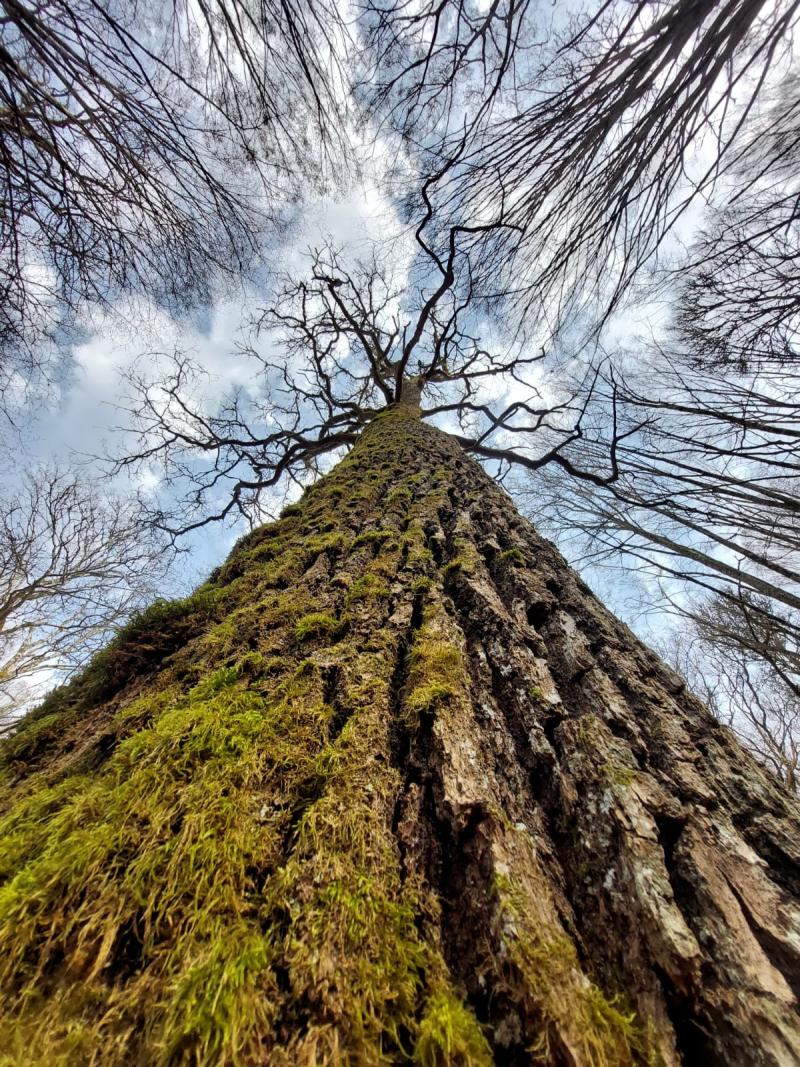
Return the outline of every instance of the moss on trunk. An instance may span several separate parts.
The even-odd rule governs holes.
[[[277,521],[244,538],[209,582],[184,602],[157,605],[140,617],[75,681],[49,698],[2,748],[3,813],[0,831],[0,971],[4,1064],[434,1065],[695,1063],[790,1064],[800,1059],[797,1016],[800,862],[796,805],[682,687],[682,683],[609,614],[451,438],[423,424],[406,405],[375,419],[350,455]]]

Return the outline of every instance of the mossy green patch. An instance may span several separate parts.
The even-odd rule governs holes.
[[[503,551],[498,555],[497,560],[500,565],[521,565],[525,563],[525,558],[521,550],[515,548]]]
[[[343,623],[328,612],[312,612],[300,617],[294,624],[294,635],[297,641],[301,642],[321,638],[334,638],[340,635],[343,629]]]
[[[630,786],[637,777],[638,769],[627,764],[611,760],[604,764],[601,769],[602,776],[606,782],[610,785],[626,788]]]
[[[34,754],[37,749],[55,736],[57,732],[56,727],[62,723],[63,713],[56,710],[48,714],[35,718],[30,719],[19,727],[4,743],[0,749],[0,763],[5,764],[28,758]]]
[[[155,711],[150,723],[120,743],[102,770],[90,776],[71,775],[21,797],[0,825],[0,871],[6,880],[0,891],[0,971],[5,1009],[15,1012],[12,1031],[27,1051],[18,1063],[89,1063],[112,1033],[121,1044],[113,1062],[250,1063],[270,1030],[280,996],[273,964],[285,933],[264,923],[281,899],[267,900],[261,887],[264,875],[279,858],[294,812],[332,771],[324,751],[332,711],[321,699],[320,671],[311,666],[285,674],[267,698],[243,684],[262,664],[246,657],[239,665],[215,670],[186,695]],[[57,995],[49,983],[65,973],[80,983]],[[145,719],[145,697],[138,702],[136,717]]]
[[[396,537],[396,531],[389,529],[371,529],[363,532],[356,537],[352,543],[353,550],[366,545],[371,545],[380,544]]]
[[[507,931],[506,951],[518,974],[521,994],[531,999],[544,1024],[536,1056],[547,1062],[551,1057],[552,1028],[567,1036],[571,1045],[580,1051],[581,1061],[600,1067],[626,1067],[636,1062],[656,1065],[657,1059],[646,1032],[638,1023],[635,1012],[624,1011],[617,998],[605,996],[601,989],[582,975],[574,943],[554,920],[544,919],[548,890],[543,886],[543,894],[532,909],[528,888],[524,890],[507,877],[499,874],[494,883],[501,928]]]
[[[406,486],[398,486],[393,489],[387,494],[386,503],[389,506],[407,505],[413,500],[413,494],[410,488]]]
[[[390,590],[387,584],[379,575],[372,572],[367,572],[351,584],[347,592],[346,603],[350,604],[359,601],[373,598],[384,599],[390,597]]]
[[[324,552],[329,553],[334,553],[341,552],[347,543],[347,539],[342,531],[331,530],[307,538],[303,543],[303,549],[310,554],[316,555]]]
[[[445,630],[442,609],[436,605],[425,610],[422,624],[416,634],[409,654],[409,671],[404,705],[414,718],[432,710],[440,703],[456,696],[465,686],[466,678],[462,655]]]
[[[442,574],[446,577],[458,572],[469,574],[473,573],[477,562],[477,553],[466,552],[462,552],[449,560],[442,568]]]
[[[414,1050],[414,1062],[422,1067],[492,1067],[495,1061],[488,1043],[475,1016],[466,1005],[447,988],[440,988],[431,994],[426,1003]]]

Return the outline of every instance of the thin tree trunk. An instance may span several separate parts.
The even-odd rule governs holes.
[[[785,1065],[800,1063],[796,993],[800,967],[800,826],[797,804],[686,691],[683,683],[611,615],[455,442],[400,407],[374,420],[350,455],[278,521],[246,537],[208,584],[185,602],[152,608],[96,660],[84,677],[53,696],[3,748],[7,799],[0,854],[0,966],[8,1064],[511,1064],[606,1065],[631,1063]]]

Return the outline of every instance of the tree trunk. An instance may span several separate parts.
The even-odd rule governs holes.
[[[186,602],[153,606],[99,657],[83,677],[51,697],[4,747],[0,968],[7,1064],[456,1064],[797,1064],[800,1060],[796,994],[800,975],[800,824],[797,804],[686,691],[682,682],[613,617],[454,441],[399,407],[374,420],[349,456],[278,520],[246,537],[212,579]]]

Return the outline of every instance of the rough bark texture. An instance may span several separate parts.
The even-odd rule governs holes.
[[[600,1065],[625,1063],[787,1065],[800,1062],[796,992],[800,975],[800,825],[796,803],[686,691],[681,681],[604,609],[559,556],[452,440],[399,407],[372,422],[351,455],[278,521],[245,538],[211,580],[186,602],[154,607],[99,657],[84,677],[53,696],[3,748],[5,806],[0,853],[0,957],[5,1055],[8,1064],[517,1064]]]

